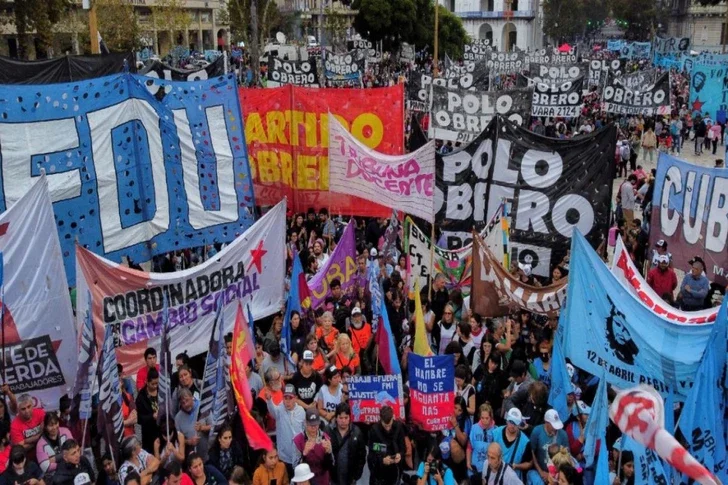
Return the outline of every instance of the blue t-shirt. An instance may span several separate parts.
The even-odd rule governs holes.
[[[443,465],[445,471],[443,477],[443,485],[457,485],[452,472],[449,468]],[[417,477],[422,478],[425,473],[425,462],[421,462],[417,470]],[[437,485],[437,483],[430,473],[426,485]]]
[[[495,428],[493,427],[485,431],[478,422],[472,426],[469,437],[472,450],[471,461],[472,466],[479,472],[482,472],[487,456],[487,450],[489,445],[493,440],[493,432]]]
[[[534,428],[531,434],[530,441],[532,451],[541,469],[546,471],[548,460],[548,447],[554,443],[564,447],[569,448],[567,433],[562,429],[557,431],[554,436],[547,436],[544,425],[539,425]]]

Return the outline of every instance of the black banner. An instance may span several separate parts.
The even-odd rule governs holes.
[[[640,70],[619,76],[615,76],[611,79],[614,84],[618,84],[630,90],[643,90],[654,84],[658,77],[658,73],[656,69],[648,69],[646,70]]]
[[[435,84],[432,88],[432,113],[429,126],[429,137],[444,140],[457,141],[465,143],[472,141],[484,130],[496,114],[504,116],[516,124],[521,125],[529,119],[533,89],[522,89],[498,92],[471,91],[459,89],[449,89]]]
[[[649,116],[670,114],[670,88],[669,73],[665,72],[652,84],[639,90],[627,88],[616,78],[609,77],[607,86],[604,88],[602,110],[606,112],[627,115],[638,115]]]
[[[521,72],[526,68],[526,58],[523,52],[491,52],[489,56],[487,56],[487,66],[493,74],[509,74]]]
[[[195,81],[208,79],[224,75],[224,60],[223,56],[219,56],[211,63],[202,69],[190,70],[177,69],[157,61],[148,62],[139,72],[140,74],[160,79],[176,81]]]
[[[65,380],[54,349],[53,343],[48,335],[26,339],[19,343],[7,344],[4,348],[4,379],[14,394],[20,394],[65,385]]]
[[[534,83],[559,84],[576,81],[580,77],[586,75],[586,64],[560,64],[550,65],[535,63],[531,63],[529,66],[530,77]]]
[[[526,59],[528,63],[551,64],[572,64],[577,62],[577,55],[576,48],[572,48],[567,52],[560,52],[557,47],[552,49],[543,49],[532,51],[527,53]]]
[[[345,54],[330,54],[325,57],[325,76],[330,79],[347,80],[360,78],[364,68],[364,61],[359,59],[357,50],[352,50]]]
[[[490,40],[486,39],[474,39],[468,44],[464,45],[463,61],[479,61],[490,57],[492,50],[492,46]]]
[[[318,71],[315,63],[307,61],[295,61],[281,60],[277,58],[269,58],[267,76],[268,82],[267,87],[276,87],[288,84],[299,86],[315,87],[319,87]]]
[[[596,86],[601,89],[605,85],[607,74],[609,73],[613,75],[619,76],[622,74],[623,66],[623,60],[619,59],[606,60],[604,59],[593,59],[587,61],[589,66],[588,79],[588,86]]]
[[[559,84],[533,83],[534,87],[533,98],[531,116],[560,117],[571,118],[580,116],[582,104],[583,77],[571,82],[567,82]]]
[[[123,436],[124,425],[121,405],[120,380],[117,367],[117,361],[114,346],[113,325],[107,325],[102,348],[98,361],[97,370],[99,391],[98,398],[98,409],[97,424],[99,432],[104,439],[116,463],[120,463],[120,447]]]
[[[369,63],[379,63],[382,59],[381,53],[377,51],[374,45],[370,41],[363,39],[351,40],[347,41],[347,50],[357,52],[357,59],[362,61],[366,60]]]
[[[551,139],[539,136],[497,115],[480,136],[465,148],[437,159],[435,201],[436,221],[445,233],[449,249],[462,247],[462,242],[471,237],[471,229],[481,229],[504,199],[512,203],[510,243],[512,260],[531,264],[535,275],[548,276],[552,265],[560,263],[568,249],[573,230],[578,228],[596,248],[606,235],[610,217],[616,129],[612,124],[588,135],[569,140]]]
[[[410,75],[407,86],[407,95],[409,102],[409,109],[416,111],[428,111],[428,106],[430,95],[430,87],[432,84],[443,87],[449,90],[462,90],[487,91],[489,87],[489,81],[488,72],[484,63],[468,63],[462,66],[452,65],[447,72],[445,76],[433,79],[431,75],[413,71]]]
[[[130,53],[113,53],[106,55],[74,56],[66,56],[54,59],[26,61],[0,56],[0,84],[41,84],[66,83],[100,77],[123,72],[125,71],[125,62],[129,72],[136,73],[136,64],[134,54]]]

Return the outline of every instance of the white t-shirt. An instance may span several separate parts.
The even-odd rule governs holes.
[[[140,474],[146,469],[148,460],[151,455],[146,451],[142,449],[139,454],[138,458],[141,466],[137,467],[133,462],[129,461],[125,461],[119,469],[118,474],[120,483],[124,483],[125,478],[129,473],[134,472]]]

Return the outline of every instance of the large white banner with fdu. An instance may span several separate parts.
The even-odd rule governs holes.
[[[252,223],[253,193],[235,78],[231,76],[192,82],[175,82],[128,74],[122,74],[73,83],[36,86],[2,86],[4,102],[0,111],[0,147],[2,188],[0,210],[6,210],[31,187],[33,178],[46,171],[68,277],[74,280],[73,249],[74,240],[96,253],[117,261],[124,255],[141,262],[154,255],[181,248],[232,240]]]

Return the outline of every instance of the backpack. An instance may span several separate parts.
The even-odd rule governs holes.
[[[677,122],[673,122],[670,127],[670,131],[671,135],[676,136],[677,136],[681,133],[680,132]]]
[[[630,157],[630,148],[628,143],[623,143],[620,149],[620,154],[623,161],[628,161]]]

